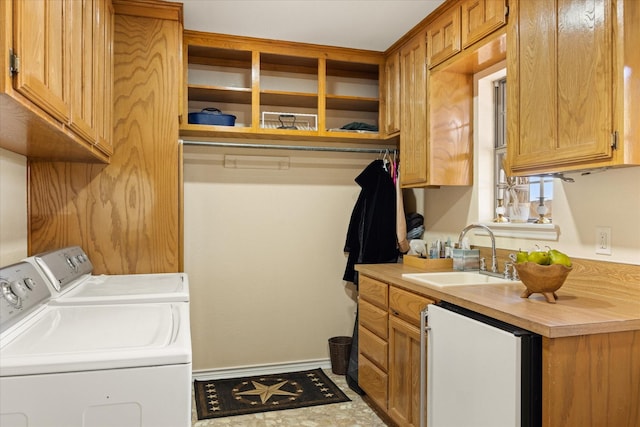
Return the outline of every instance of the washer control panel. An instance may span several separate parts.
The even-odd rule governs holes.
[[[25,316],[31,311],[47,301],[51,295],[44,279],[32,264],[25,261],[0,268],[0,332],[4,332],[7,328]]]
[[[78,246],[72,246],[60,249],[36,255],[33,258],[38,266],[43,272],[54,290],[53,293],[61,293],[65,287],[84,275],[89,274],[93,271],[93,265],[84,251]]]

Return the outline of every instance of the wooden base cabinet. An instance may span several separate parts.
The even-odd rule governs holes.
[[[359,365],[358,382],[372,402],[397,425],[403,427],[418,426],[420,419],[420,374],[421,358],[427,351],[421,352],[420,343],[420,312],[434,300],[412,293],[380,281],[361,275],[359,287]]]
[[[555,427],[561,425],[565,427],[640,427],[640,349],[640,331],[625,331],[621,332],[557,338],[553,339],[543,338],[542,404],[542,427]]]
[[[420,342],[420,333],[421,313],[427,305],[434,304],[433,300],[396,287],[391,285],[389,292],[389,394],[388,411],[390,416],[399,426],[408,427],[419,426],[420,416],[420,375],[421,357],[426,357],[426,347],[421,353]]]
[[[386,411],[387,407],[388,385],[388,284],[364,276],[360,276],[359,287],[358,318],[359,322],[358,349],[358,381],[359,385],[381,410]]]
[[[421,362],[420,339],[420,331],[418,327],[392,316],[389,321],[389,388],[388,413],[395,422],[402,426],[419,426],[420,420],[420,370]]]

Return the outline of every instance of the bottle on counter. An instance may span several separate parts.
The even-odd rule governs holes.
[[[452,256],[452,246],[450,237],[448,237],[446,243],[445,242],[444,254],[444,258],[451,258]]]

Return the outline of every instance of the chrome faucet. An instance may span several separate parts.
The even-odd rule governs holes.
[[[492,253],[492,258],[491,273],[498,273],[497,261],[496,252],[495,238],[494,234],[490,228],[482,224],[475,223],[467,226],[460,232],[458,243],[458,247],[462,247],[462,242],[464,237],[469,230],[475,228],[479,228],[487,231],[491,239],[492,247],[491,245]]]

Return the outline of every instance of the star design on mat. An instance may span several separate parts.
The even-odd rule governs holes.
[[[252,381],[254,389],[242,392],[236,393],[239,395],[247,395],[245,396],[255,395],[260,396],[261,400],[263,404],[268,401],[271,397],[275,395],[286,396],[297,396],[297,394],[280,389],[289,382],[285,380],[272,385],[268,385],[262,384],[256,381]]]

